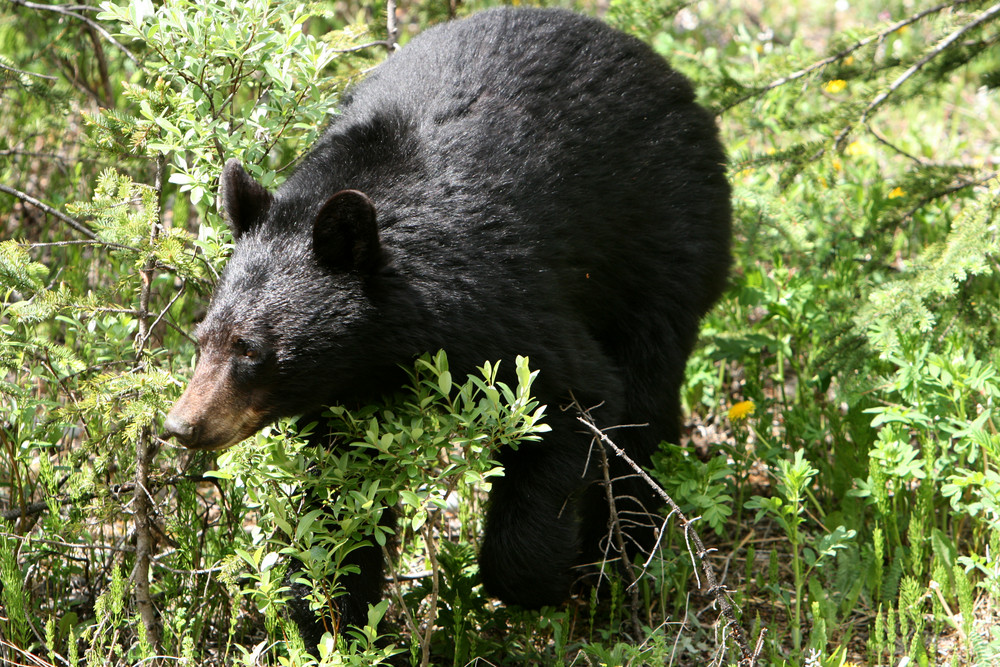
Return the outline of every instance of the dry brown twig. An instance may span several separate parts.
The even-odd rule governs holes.
[[[729,635],[737,646],[741,654],[740,667],[752,667],[756,665],[763,646],[763,635],[766,630],[762,629],[755,648],[751,650],[745,633],[735,614],[733,603],[725,587],[719,584],[716,578],[714,569],[708,558],[712,551],[706,548],[693,526],[693,521],[688,519],[671,497],[637,464],[595,424],[587,409],[575,402],[570,406],[577,410],[578,414],[577,418],[591,433],[602,451],[608,447],[619,457],[661,497],[670,509],[670,515],[675,515],[685,537],[692,560],[696,560],[707,583],[708,591],[714,599],[724,620],[723,637],[728,628]],[[699,569],[695,567],[696,578]]]
[[[639,617],[640,604],[638,587],[634,585],[638,578],[635,574],[631,561],[625,556],[626,550],[624,535],[619,514],[616,505],[609,465],[606,451],[604,447],[597,447],[600,456],[605,488],[609,507],[609,528],[617,549],[622,556],[621,560],[629,583],[631,620],[632,630],[636,638],[642,637],[642,627]]]

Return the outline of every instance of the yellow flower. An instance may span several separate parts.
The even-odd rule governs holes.
[[[844,60],[844,64],[848,66],[853,65],[853,64],[855,60],[853,56],[849,55]]]
[[[888,198],[891,199],[897,198],[905,196],[905,191],[901,187],[897,186],[897,187],[893,188],[888,195]]]
[[[728,415],[730,421],[740,421],[744,419],[755,412],[755,404],[751,401],[742,401],[729,408]]]
[[[847,88],[847,82],[841,79],[837,79],[826,82],[823,86],[823,88],[827,93],[834,94],[841,92]]]
[[[834,158],[832,162],[833,169],[837,172],[843,172],[843,167],[842,163],[840,159]]]
[[[845,150],[846,154],[850,156],[858,156],[868,154],[868,148],[860,141],[857,140],[850,143]]]

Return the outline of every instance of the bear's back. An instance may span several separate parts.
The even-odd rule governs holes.
[[[507,288],[536,294],[543,308],[556,301],[587,317],[595,327],[639,306],[700,316],[722,289],[729,262],[729,191],[714,119],[695,103],[689,83],[646,45],[591,18],[560,10],[496,9],[427,30],[378,67],[346,96],[342,112],[286,187],[296,193],[307,190],[295,177],[302,172],[319,191],[308,196],[317,201],[342,188],[364,191],[376,205],[382,237],[403,271],[445,281],[462,271],[477,271],[474,283],[494,292]],[[631,303],[628,296],[640,294],[644,302]]]

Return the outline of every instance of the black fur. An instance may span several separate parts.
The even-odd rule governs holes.
[[[489,592],[507,602],[533,607],[563,601],[576,574],[573,567],[598,553],[597,542],[606,532],[606,511],[594,461],[587,466],[590,438],[560,406],[573,394],[583,405],[603,404],[595,413],[603,425],[649,424],[615,431],[615,440],[644,465],[662,440],[679,442],[680,385],[701,317],[722,292],[729,264],[730,194],[714,119],[694,102],[691,86],[647,46],[593,19],[558,10],[506,9],[485,12],[425,31],[352,90],[336,120],[272,199],[233,162],[225,167],[224,207],[237,234],[237,245],[199,333],[203,349],[236,356],[235,339],[260,349],[259,381],[243,367],[233,386],[252,395],[265,420],[312,411],[321,405],[370,399],[400,386],[401,368],[422,352],[446,349],[454,373],[472,372],[486,360],[501,360],[509,372],[516,354],[528,355],[540,374],[535,387],[553,429],[542,442],[500,454],[507,475],[494,483],[480,556],[482,579]],[[637,500],[654,512],[660,503],[641,483],[623,481],[614,490]],[[653,531],[637,529],[631,538],[648,549]],[[188,434],[194,417],[170,415]],[[360,586],[360,598],[375,597],[373,586]]]

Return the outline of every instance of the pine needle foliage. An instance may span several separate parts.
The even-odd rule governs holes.
[[[213,494],[198,486],[205,460],[187,461],[170,448],[158,462],[156,432],[190,369],[195,348],[186,334],[228,251],[228,237],[209,198],[225,158],[242,156],[257,176],[269,184],[321,130],[345,78],[363,58],[341,65],[341,52],[362,33],[357,26],[317,37],[303,27],[311,16],[331,17],[296,2],[104,3],[101,13],[82,8],[22,8],[0,19],[0,42],[7,46],[0,61],[1,126],[0,169],[16,198],[0,200],[4,210],[22,211],[16,239],[0,241],[0,476],[21,500],[8,531],[15,544],[3,566],[38,562],[49,594],[15,597],[7,568],[1,639],[0,661],[43,646],[56,661],[130,665],[162,653],[221,657],[234,650],[227,644],[255,630],[251,621],[238,621],[239,593],[202,570],[232,553],[233,538],[241,539],[245,500],[230,484]],[[188,546],[158,571],[155,531]],[[59,24],[60,17],[84,29],[86,49]],[[65,602],[82,576],[88,591],[81,604]],[[227,508],[217,531],[200,524],[220,506]],[[24,541],[32,532],[44,535],[50,547]],[[222,635],[213,635],[215,615],[228,620]],[[205,605],[205,618],[185,620],[189,611]],[[31,501],[45,499],[42,522]],[[11,105],[23,109],[23,120],[10,115]],[[50,165],[42,144],[58,158]],[[24,630],[44,627],[44,638]],[[47,206],[63,217],[49,219]]]
[[[693,411],[726,412],[713,401],[753,402],[758,409],[724,442],[734,460],[736,499],[759,480],[753,469],[777,476],[802,454],[819,472],[812,485],[815,522],[779,530],[794,544],[808,543],[816,556],[835,541],[839,555],[827,561],[787,549],[796,589],[801,558],[811,570],[807,608],[796,595],[777,597],[768,604],[791,618],[791,628],[813,626],[813,638],[790,633],[770,640],[773,652],[796,664],[835,664],[851,613],[873,620],[861,629],[873,652],[871,664],[896,664],[901,658],[936,665],[950,642],[937,640],[949,625],[943,609],[958,606],[952,590],[937,598],[934,575],[962,563],[983,598],[959,664],[982,662],[984,645],[1000,651],[1000,637],[988,631],[1000,608],[993,547],[1000,527],[991,511],[1000,461],[996,444],[1000,324],[1000,236],[997,226],[996,134],[998,99],[991,77],[995,70],[1000,4],[962,0],[901,6],[859,21],[835,8],[834,21],[852,23],[817,50],[805,44],[813,35],[751,29],[736,35],[724,66],[710,67],[722,55],[710,49],[696,61],[679,61],[718,111],[730,147],[737,219],[737,264],[730,296],[705,329],[705,342],[688,371],[701,384],[716,376],[729,391],[688,387]],[[775,512],[792,500],[774,483],[743,507],[756,509],[779,500]],[[843,587],[843,567],[853,568],[855,586]],[[666,52],[678,41],[673,37],[661,41]],[[765,514],[756,523],[773,529]]]
[[[97,8],[7,4],[0,16],[0,186],[0,356],[0,508],[8,518],[1,533],[0,659],[19,664],[151,664],[163,655],[197,664],[312,664],[283,614],[287,553],[309,552],[314,604],[326,608],[338,592],[324,575],[360,540],[385,541],[376,506],[390,500],[404,505],[398,572],[418,572],[413,582],[394,582],[390,603],[372,609],[372,627],[323,646],[326,664],[373,664],[386,659],[414,664],[736,664],[705,615],[684,532],[667,520],[658,557],[645,565],[638,585],[645,636],[621,629],[628,602],[620,579],[562,609],[527,612],[496,606],[476,584],[475,543],[483,495],[474,487],[494,474],[492,438],[517,437],[482,418],[536,415],[516,388],[450,377],[443,357],[426,358],[415,369],[411,393],[358,412],[331,410],[333,428],[359,451],[316,451],[303,438],[331,424],[281,423],[222,456],[187,455],[155,437],[164,414],[190,374],[196,349],[188,335],[231,247],[213,201],[223,160],[237,156],[266,186],[276,185],[330,118],[342,88],[385,54],[384,44],[348,53],[356,44],[382,39],[383,7],[369,15],[359,5],[223,0],[109,1]],[[715,110],[730,153],[736,228],[731,290],[706,322],[684,392],[692,442],[663,448],[653,471],[683,506],[704,518],[699,528],[751,632],[766,629],[758,665],[990,664],[1000,652],[1000,418],[1000,250],[997,239],[1000,5],[983,0],[901,3],[706,3],[611,0],[604,19],[650,42],[693,80],[700,100]],[[401,31],[496,4],[495,0],[397,3]],[[336,510],[324,519],[308,504],[310,492]],[[380,465],[364,469],[362,452]],[[340,483],[355,493],[330,493]]]

